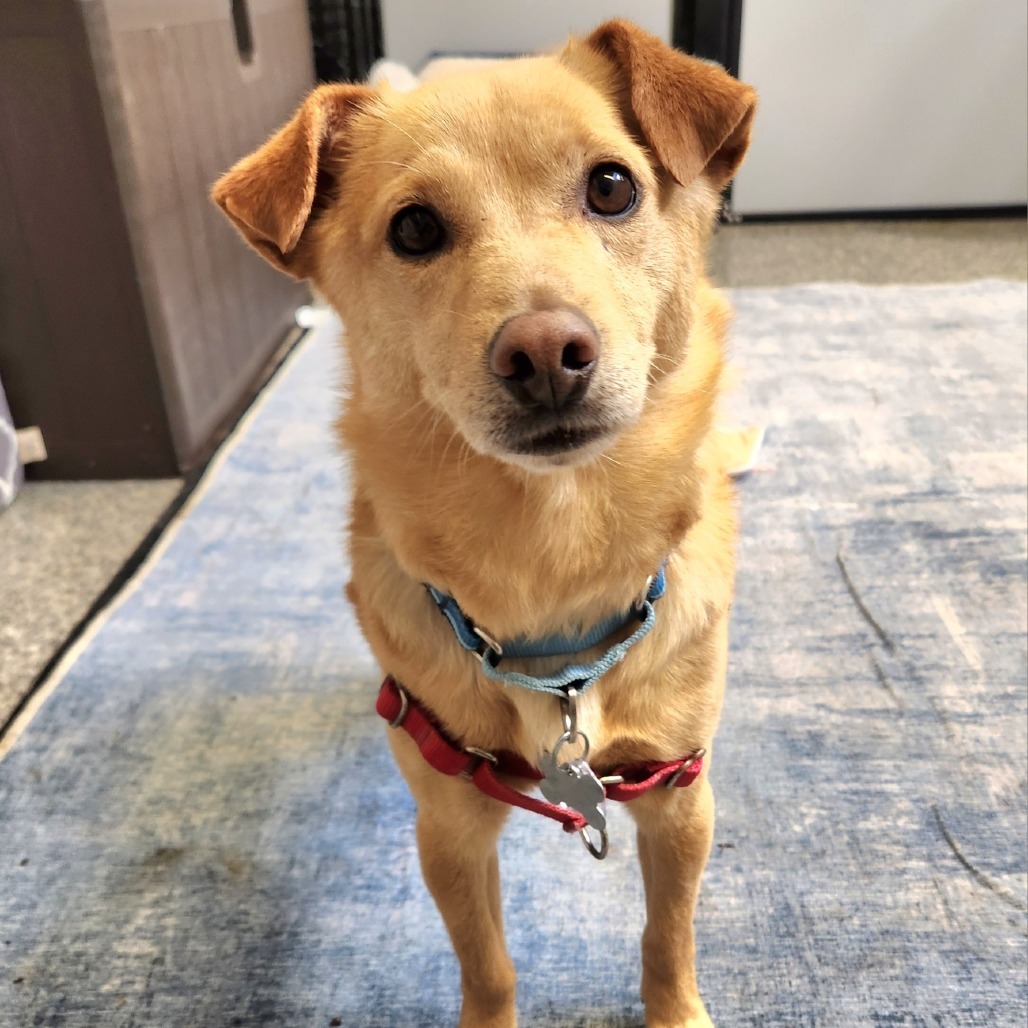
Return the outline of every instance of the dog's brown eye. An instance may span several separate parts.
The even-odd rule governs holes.
[[[411,205],[400,210],[394,217],[390,225],[389,238],[395,250],[403,256],[424,256],[436,251],[444,244],[446,236],[445,231],[437,215],[428,207],[421,205]]]
[[[596,167],[590,174],[587,190],[587,200],[593,211],[603,216],[610,217],[626,213],[634,205],[636,197],[635,185],[628,170],[622,166],[612,163],[605,163]]]

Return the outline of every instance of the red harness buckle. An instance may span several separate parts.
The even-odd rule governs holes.
[[[539,770],[516,754],[504,751],[493,753],[472,747],[461,747],[446,735],[432,714],[415,699],[390,675],[383,682],[376,704],[376,712],[394,728],[400,728],[410,736],[429,765],[443,774],[467,777],[480,791],[498,800],[548,817],[562,824],[566,832],[581,832],[586,826],[585,818],[578,812],[526,794],[500,780],[497,775],[537,782],[544,777]],[[702,773],[704,749],[676,760],[621,766],[602,778],[606,798],[618,801],[629,801],[656,787],[683,788],[692,784]]]

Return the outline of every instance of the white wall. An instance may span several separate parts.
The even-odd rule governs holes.
[[[751,149],[733,189],[733,208],[745,214],[1024,204],[1028,195],[1028,6],[1021,0],[745,0],[739,77],[758,88],[760,102]]]
[[[606,19],[617,16],[628,17],[644,28],[666,40],[670,38],[672,0],[507,0],[382,0],[384,48],[386,56],[418,70],[431,54],[501,54],[526,53],[555,48],[571,33],[586,34]]]

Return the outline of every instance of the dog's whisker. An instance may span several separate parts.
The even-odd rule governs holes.
[[[430,429],[430,437],[433,444],[434,445],[436,433],[437,433],[439,428],[443,421],[443,416],[442,412],[437,412]]]
[[[458,432],[452,432],[446,443],[442,454],[440,458],[440,465],[445,465],[451,447],[454,441],[458,436]]]
[[[468,465],[473,455],[474,451],[466,439],[462,436],[461,441],[461,450],[458,457],[459,469],[459,473],[462,477],[466,474]]]
[[[368,166],[372,166],[383,165],[396,167],[413,172],[417,170],[413,166],[402,162],[386,160],[379,160],[375,161],[370,161],[366,162]]]
[[[403,127],[388,119],[381,110],[370,110],[368,113],[377,120],[406,136],[417,146],[420,153],[425,152],[426,146]]]
[[[473,323],[477,323],[479,320],[463,312],[455,310],[440,308],[441,312],[453,315],[464,319]]]

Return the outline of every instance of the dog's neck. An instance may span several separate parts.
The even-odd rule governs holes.
[[[627,607],[662,560],[675,549],[702,514],[709,476],[718,473],[704,444],[711,426],[721,370],[720,331],[691,332],[687,359],[653,384],[640,420],[624,433],[608,453],[585,465],[537,474],[475,452],[447,423],[426,434],[423,415],[405,408],[362,403],[359,393],[353,396],[341,425],[354,453],[355,494],[360,520],[382,539],[406,574],[456,597],[466,614],[499,636],[535,636],[575,628]]]

